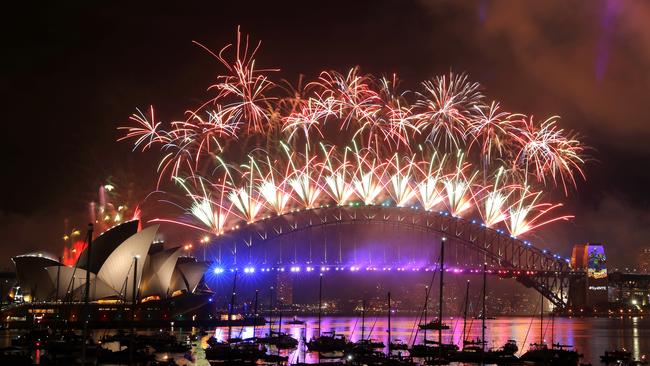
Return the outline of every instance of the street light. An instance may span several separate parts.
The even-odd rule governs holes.
[[[191,244],[186,244],[184,247],[185,252],[186,250],[186,254],[187,256],[191,256],[190,253],[192,248],[192,244],[190,243]]]
[[[208,244],[210,240],[209,236],[205,235],[200,241],[203,245],[203,260],[205,263],[206,259],[206,250],[207,244]]]

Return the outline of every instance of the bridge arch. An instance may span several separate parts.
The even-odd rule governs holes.
[[[557,307],[563,308],[567,306],[567,292],[570,277],[576,274],[570,267],[568,261],[555,254],[535,247],[529,242],[515,238],[502,231],[486,227],[474,221],[452,216],[444,212],[426,211],[421,209],[380,205],[353,204],[348,206],[322,207],[291,211],[282,215],[270,216],[253,223],[243,223],[211,241],[211,254],[221,263],[235,266],[259,263],[278,269],[285,265],[350,265],[350,261],[343,261],[341,254],[341,232],[338,242],[329,245],[330,253],[338,251],[338,255],[328,254],[327,238],[325,242],[324,254],[314,260],[312,242],[323,238],[316,238],[318,234],[327,233],[326,228],[337,229],[352,226],[356,228],[365,225],[373,225],[420,233],[427,236],[432,249],[444,237],[452,245],[462,247],[467,259],[472,259],[474,264],[487,263],[490,267],[490,272],[499,274],[506,273],[528,287],[533,287]],[[309,256],[301,261],[296,254],[298,240],[290,237],[302,234],[302,240],[307,242]],[[404,265],[393,259],[388,261],[385,256],[374,265]],[[435,264],[434,258],[427,258],[418,265],[425,267]],[[287,243],[293,243],[294,256],[285,254]],[[318,250],[323,250],[322,244]]]

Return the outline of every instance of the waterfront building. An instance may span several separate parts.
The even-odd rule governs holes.
[[[576,309],[580,309],[604,304],[605,306],[608,301],[608,285],[606,259],[605,250],[603,244],[591,243],[574,245],[571,258],[571,266],[572,270],[585,271],[588,275],[585,277],[576,278],[571,281],[569,293],[570,295],[569,301],[571,306]]]
[[[35,312],[29,304],[36,304],[47,314],[53,314],[75,320],[88,290],[88,299],[97,317],[108,320],[118,317],[123,320],[134,302],[146,313],[141,316],[145,318],[173,318],[184,313],[189,309],[196,310],[208,303],[213,296],[210,290],[200,285],[208,265],[193,258],[181,257],[182,247],[165,248],[161,242],[154,242],[159,225],[150,226],[140,230],[139,220],[132,220],[110,228],[94,239],[90,247],[90,262],[88,258],[88,247],[83,251],[74,265],[65,265],[53,256],[44,252],[29,253],[12,258],[16,268],[17,284],[12,294],[16,306],[6,309],[15,318],[22,318],[24,313]],[[64,307],[68,310],[62,312],[50,310]],[[87,277],[90,281],[86,287]]]

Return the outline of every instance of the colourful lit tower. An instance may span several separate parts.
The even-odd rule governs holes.
[[[586,272],[586,276],[572,281],[570,291],[570,302],[574,309],[578,310],[585,307],[593,308],[599,305],[605,305],[608,301],[608,290],[607,275],[606,258],[604,246],[598,243],[587,243],[574,245],[571,258],[571,265],[572,269]]]

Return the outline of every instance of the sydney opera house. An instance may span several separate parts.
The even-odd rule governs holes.
[[[86,278],[90,278],[89,288],[90,314],[92,321],[102,322],[131,320],[159,322],[194,320],[201,318],[207,320],[216,317],[212,302],[213,294],[202,279],[209,264],[192,258],[181,256],[182,247],[166,248],[159,242],[155,242],[158,226],[149,226],[139,231],[139,220],[132,220],[121,224],[107,230],[93,240],[88,261],[88,250],[84,249],[74,266],[66,266],[53,256],[43,252],[30,253],[14,257],[17,280],[14,305],[2,310],[2,321],[22,321],[36,319],[43,321],[56,319],[69,322],[76,322],[82,314],[82,305],[85,298]],[[135,314],[131,310],[135,295]]]

